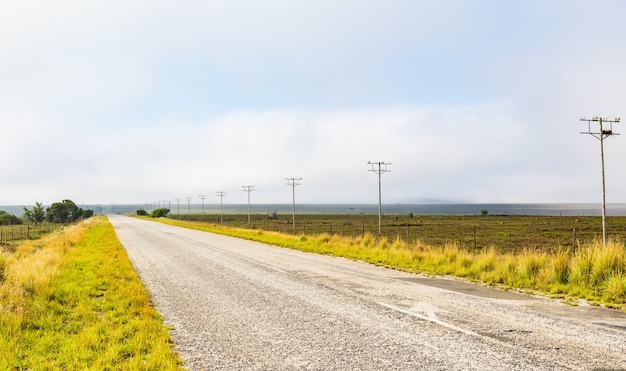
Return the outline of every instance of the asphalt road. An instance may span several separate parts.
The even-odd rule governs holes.
[[[110,216],[110,220],[136,269],[153,297],[156,307],[172,328],[173,341],[190,370],[226,370],[487,370],[626,369],[626,313],[602,308],[568,306],[557,301],[501,291],[440,278],[431,278],[392,270],[346,259],[312,254],[120,216]]]

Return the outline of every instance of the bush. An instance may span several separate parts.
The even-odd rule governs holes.
[[[168,208],[156,208],[158,209],[154,209],[150,214],[150,217],[155,218],[165,217],[170,211]]]
[[[140,216],[146,216],[148,215],[147,211],[143,209],[140,209],[136,211],[136,214]]]
[[[0,210],[0,225],[11,225],[22,224],[22,220],[18,217],[12,214],[10,214],[4,211]]]

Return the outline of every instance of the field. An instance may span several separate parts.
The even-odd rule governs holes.
[[[162,218],[152,219],[160,222],[248,239],[279,246],[305,251],[344,257],[411,272],[454,276],[495,286],[557,297],[574,304],[583,299],[592,304],[620,308],[626,307],[626,250],[624,243],[626,218],[609,218],[609,241],[605,247],[598,237],[602,231],[596,227],[600,222],[598,217],[464,216],[386,216],[382,235],[378,235],[378,216],[304,215],[294,229],[290,220],[264,220],[257,216],[247,226],[247,215],[225,215],[222,223],[212,215],[206,220],[187,221]],[[476,228],[476,242],[474,245],[474,228]],[[576,227],[576,241],[572,234]]]
[[[419,243],[434,246],[454,244],[463,249],[470,250],[480,250],[486,247],[494,249],[498,252],[507,252],[516,253],[530,249],[545,252],[555,252],[576,247],[583,243],[593,242],[595,238],[602,237],[601,217],[587,216],[578,217],[566,216],[520,216],[498,215],[383,215],[382,235],[390,240],[400,239],[410,244]],[[294,230],[292,215],[280,215],[278,220],[269,220],[266,215],[251,215],[251,224],[247,224],[247,215],[239,214],[225,214],[221,224],[219,215],[192,215],[191,220],[205,221],[232,227],[258,229],[299,235],[300,234],[312,235],[324,233],[349,237],[358,237],[368,233],[378,236],[378,216],[358,214],[343,215],[337,214],[306,214],[296,215],[296,225]],[[607,217],[608,238],[626,242],[626,217]],[[182,219],[190,219],[185,214]]]

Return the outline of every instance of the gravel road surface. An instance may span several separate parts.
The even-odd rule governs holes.
[[[111,221],[135,268],[153,297],[156,307],[171,327],[174,344],[190,370],[485,370],[626,369],[626,313],[597,307],[572,307],[552,300],[511,293],[455,281],[400,272],[340,258],[311,254],[213,234],[180,228],[123,216],[109,216]]]

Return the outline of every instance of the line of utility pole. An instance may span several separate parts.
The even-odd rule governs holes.
[[[604,247],[607,242],[606,225],[606,208],[605,185],[604,147],[603,142],[605,138],[614,135],[620,135],[617,133],[613,132],[612,124],[621,122],[619,117],[612,120],[596,116],[590,119],[583,118],[579,119],[588,123],[588,130],[585,132],[581,132],[581,134],[587,134],[599,139],[600,143],[601,164],[602,186],[602,218],[603,240]],[[599,122],[599,131],[595,132],[591,130],[591,122]],[[609,127],[604,127],[603,124],[609,124]]]
[[[248,208],[248,224],[252,223],[251,222],[250,217],[250,193],[255,190],[254,189],[255,186],[253,185],[244,185],[243,187],[242,185],[243,191],[247,192]]]
[[[296,209],[295,204],[295,187],[299,185],[302,178],[298,178],[292,177],[290,178],[285,178],[286,182],[287,180],[287,185],[291,186],[292,188],[292,197],[293,213],[292,211],[293,228],[295,231],[295,213]]]
[[[381,176],[383,173],[390,172],[387,167],[392,164],[382,161],[375,162],[371,161],[368,161],[368,164],[371,165],[371,169],[367,170],[378,174],[378,200],[379,222],[379,236],[382,232],[382,205],[381,198],[382,200],[381,193]]]
[[[218,197],[220,197],[220,223],[223,223],[223,197],[226,196],[227,192],[228,191],[220,191],[216,192]]]

